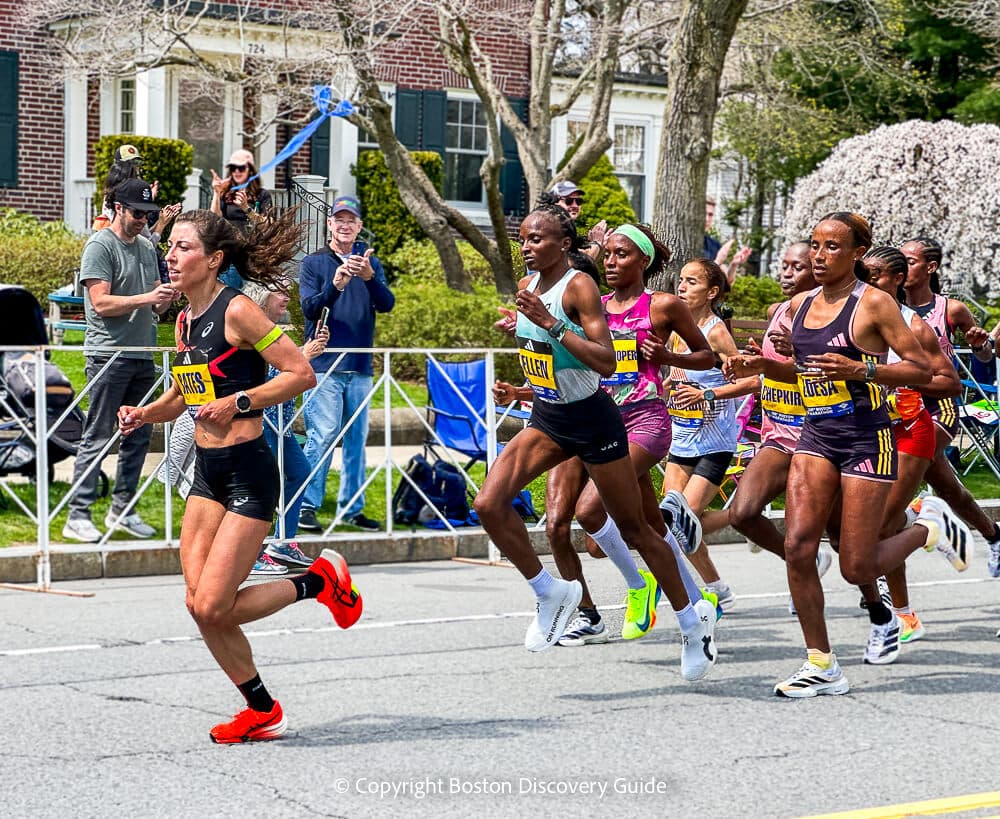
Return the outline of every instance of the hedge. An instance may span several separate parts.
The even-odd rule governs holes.
[[[160,184],[156,202],[162,206],[183,201],[187,186],[187,178],[193,170],[194,147],[182,140],[123,134],[102,136],[94,145],[94,177],[98,186],[94,196],[95,211],[99,213],[103,206],[103,189],[106,176],[114,161],[115,150],[122,144],[130,144],[136,147],[143,158],[142,178],[150,184],[158,180]]]
[[[0,283],[23,286],[34,295],[45,308],[49,293],[73,281],[73,272],[78,268],[86,238],[73,233],[63,222],[41,222],[35,216],[8,208],[0,211]]]
[[[403,203],[396,184],[385,162],[383,154],[378,151],[365,151],[358,157],[358,161],[351,170],[356,179],[358,196],[365,225],[376,237],[375,248],[379,257],[384,263],[408,241],[426,240],[426,235],[415,218]],[[443,184],[443,160],[438,152],[430,151],[411,152],[415,164],[421,167],[437,190],[441,192]],[[392,278],[400,272],[390,263],[386,265],[387,274]]]
[[[730,294],[726,299],[726,303],[733,309],[735,318],[754,319],[765,319],[767,308],[772,304],[781,301],[785,298],[777,281],[768,277],[738,276],[735,280]]]
[[[408,240],[395,252],[388,257],[379,256],[383,263],[397,271],[397,280],[411,281],[417,279],[438,281],[443,279],[440,259],[432,243],[428,240],[420,241]],[[472,281],[479,284],[494,286],[493,272],[488,263],[467,241],[459,240],[456,244],[465,267]],[[525,276],[525,267],[519,244],[512,241],[511,246],[515,281]]]

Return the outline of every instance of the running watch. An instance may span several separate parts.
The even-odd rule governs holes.
[[[244,391],[239,391],[236,395],[235,402],[237,411],[242,414],[250,412],[252,408],[252,404],[250,396]]]
[[[560,319],[555,322],[555,324],[546,331],[555,340],[560,341],[567,329],[566,322]]]

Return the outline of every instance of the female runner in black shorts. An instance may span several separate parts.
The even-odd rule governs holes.
[[[189,303],[178,318],[176,333],[179,353],[172,369],[173,384],[158,400],[144,407],[122,406],[118,418],[123,436],[145,424],[171,421],[187,410],[195,420],[196,464],[181,530],[180,555],[187,588],[186,604],[214,658],[247,700],[247,709],[209,731],[214,743],[231,743],[275,739],[288,727],[281,706],[267,693],[254,665],[251,648],[239,626],[274,613],[299,599],[314,598],[328,607],[339,625],[346,629],[359,618],[362,606],[342,556],[326,549],[304,575],[240,589],[271,526],[279,492],[277,464],[263,436],[262,409],[294,397],[315,384],[315,375],[300,350],[249,298],[218,280],[218,273],[233,264],[244,278],[274,288],[282,287],[282,266],[293,257],[300,234],[292,212],[243,236],[221,217],[208,211],[189,211],[177,218],[166,261],[172,286],[186,295]],[[279,372],[272,380],[265,379],[269,363]]]

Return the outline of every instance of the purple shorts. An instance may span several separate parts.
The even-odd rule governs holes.
[[[620,409],[630,443],[636,444],[658,460],[662,460],[669,451],[671,443],[671,420],[665,402],[659,399],[654,399],[624,405]]]

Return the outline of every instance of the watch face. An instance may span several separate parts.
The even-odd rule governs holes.
[[[246,412],[250,410],[251,406],[251,401],[248,395],[241,395],[237,397],[236,402],[237,409],[241,412]]]

